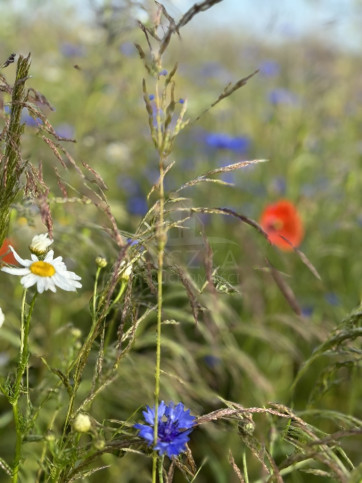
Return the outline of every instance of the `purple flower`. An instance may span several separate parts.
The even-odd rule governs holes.
[[[207,355],[205,356],[204,357],[204,361],[207,366],[212,369],[214,369],[219,366],[220,366],[221,360],[220,358],[213,355]]]
[[[327,303],[333,306],[336,306],[340,305],[340,300],[337,294],[333,292],[327,292],[324,297]]]
[[[245,136],[233,137],[223,133],[211,133],[206,135],[205,141],[208,146],[215,149],[228,149],[239,153],[243,153],[247,152],[250,146],[251,142],[249,138]]]
[[[274,77],[278,75],[280,71],[280,67],[277,61],[267,59],[267,60],[262,61],[259,67],[260,74],[264,76],[265,77]]]
[[[165,69],[164,69],[160,71],[159,74],[161,76],[166,76],[168,73],[169,72]]]
[[[148,210],[148,206],[146,198],[144,196],[138,195],[139,196],[134,196],[128,199],[127,202],[127,209],[130,214],[138,215],[142,216],[146,214]]]
[[[276,105],[282,104],[287,105],[297,105],[299,101],[298,96],[289,90],[285,88],[277,88],[270,91],[268,97],[271,104]]]
[[[302,309],[302,316],[310,318],[313,314],[314,309],[313,306],[309,305],[305,305],[307,306],[302,306],[301,311]]]
[[[286,193],[287,184],[286,181],[285,177],[281,176],[276,176],[271,180],[272,186],[275,192],[280,196],[284,196]]]
[[[61,51],[61,52],[64,56],[69,58],[74,57],[82,57],[85,55],[85,51],[84,47],[70,43],[71,42],[63,42],[60,47]]]
[[[158,408],[158,434],[157,443],[153,448],[158,451],[160,455],[166,454],[170,458],[177,456],[186,450],[186,444],[189,440],[189,435],[193,429],[195,417],[190,414],[190,410],[184,410],[184,406],[181,402],[175,406],[172,401],[167,406],[164,401],[161,401]],[[155,406],[151,409],[148,405],[146,410],[143,414],[146,424],[135,424],[134,427],[139,430],[139,436],[145,440],[149,446],[153,446],[154,440]]]
[[[22,111],[21,116],[21,121],[24,125],[25,124],[30,127],[37,127],[42,124],[43,124],[43,122],[38,116],[35,120],[29,113],[28,110],[24,108]]]
[[[136,47],[135,46],[132,42],[127,42],[129,41],[122,43],[119,48],[122,54],[128,57],[130,57],[136,53],[137,51]]]
[[[56,134],[61,137],[64,138],[70,139],[74,137],[74,127],[71,125],[67,123],[63,123],[59,125],[55,128],[55,130]]]

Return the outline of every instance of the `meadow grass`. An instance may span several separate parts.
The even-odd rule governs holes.
[[[85,22],[68,8],[57,4],[57,14],[4,11],[0,21],[4,63],[0,72],[1,144],[0,236],[26,261],[33,255],[28,264],[32,286],[22,287],[3,251],[0,304],[5,319],[1,328],[0,481],[27,482],[116,481],[275,482],[361,482],[361,457],[361,238],[360,97],[357,53],[333,50],[311,38],[269,47],[258,40],[199,27],[189,30],[216,1],[205,0],[174,19],[162,4],[147,4],[148,17],[138,23],[134,2],[104,3]],[[270,243],[260,217],[265,207],[284,199],[290,200],[302,219],[304,235],[300,245],[285,251]],[[52,245],[34,243],[34,236],[47,232]],[[58,287],[54,294],[44,282],[43,268]],[[143,412],[157,422],[146,429]],[[64,267],[49,252],[64,258]],[[52,267],[61,278],[52,279]]]

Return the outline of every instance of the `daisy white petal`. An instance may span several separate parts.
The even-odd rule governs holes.
[[[25,260],[23,259],[19,256],[11,245],[9,245],[9,247],[11,250],[14,256],[14,257],[18,263],[26,267],[30,265],[32,262],[29,260]]]
[[[27,268],[6,267],[5,267],[4,266],[1,270],[7,273],[20,276],[25,275],[29,273],[29,269]]]
[[[56,293],[56,286],[66,291],[75,291],[83,285],[78,281],[82,279],[73,272],[68,271],[65,264],[60,256],[53,260],[54,252],[52,249],[45,255],[44,260],[40,260],[35,254],[31,254],[31,260],[24,260],[12,249],[15,258],[24,268],[8,267],[3,267],[1,270],[10,274],[15,275],[22,276],[21,283],[25,289],[35,285],[39,294],[49,290]]]

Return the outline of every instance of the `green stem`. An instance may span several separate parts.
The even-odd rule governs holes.
[[[106,312],[101,317],[97,319],[96,295],[99,272],[101,270],[97,269],[96,278],[94,288],[94,293],[92,305],[92,317],[93,317],[91,329],[76,359],[68,370],[69,373],[75,366],[73,390],[70,399],[63,429],[63,442],[65,437],[73,411],[76,394],[80,383],[82,372],[85,366],[92,345],[99,332],[99,328],[103,320],[115,303],[117,303],[125,291],[128,282],[122,280],[122,283],[119,292]]]
[[[22,379],[28,365],[29,351],[29,340],[30,322],[37,295],[36,291],[31,302],[27,316],[25,316],[26,295],[27,291],[25,288],[22,300],[21,313],[21,337],[19,359],[13,393],[10,399],[10,402],[13,407],[13,412],[16,434],[16,441],[13,468],[13,483],[18,482],[18,473],[20,464],[23,435],[23,427],[20,414],[19,413],[19,403]]]
[[[160,169],[159,192],[159,219],[157,228],[158,250],[158,261],[157,284],[158,288],[157,301],[157,321],[156,344],[156,356],[155,379],[155,412],[154,435],[154,445],[157,445],[158,433],[158,410],[160,391],[161,354],[161,336],[162,314],[163,292],[163,275],[164,253],[166,237],[164,226],[164,204],[165,200],[164,193],[164,161],[163,154],[160,152]],[[157,451],[154,451],[153,458],[152,483],[156,483],[157,467],[158,456]]]
[[[117,312],[115,312],[114,316],[111,321],[108,328],[107,329],[107,333],[105,339],[104,346],[105,350],[108,347],[114,328],[116,322],[116,318]],[[117,303],[122,296],[128,284],[128,281],[126,281],[122,280],[122,283],[119,292],[116,297],[112,303],[110,307],[110,310],[113,306],[113,305]]]
[[[98,281],[100,273],[100,271],[103,269],[100,267],[98,267],[97,270],[95,277],[94,287],[93,294],[92,309],[93,325],[95,325],[96,315],[96,311],[97,295]]]

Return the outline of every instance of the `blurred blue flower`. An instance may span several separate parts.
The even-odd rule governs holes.
[[[160,71],[159,74],[161,76],[166,76],[168,73],[169,72],[165,69],[164,69]]]
[[[130,214],[138,215],[142,216],[146,214],[148,210],[148,206],[147,201],[145,197],[141,195],[137,195],[139,196],[134,196],[128,199],[127,202],[127,209]]]
[[[128,57],[130,57],[133,55],[137,52],[137,50],[135,46],[132,42],[127,42],[129,41],[122,43],[119,48],[120,52],[124,55]]]
[[[206,135],[205,139],[207,146],[216,149],[228,149],[240,153],[246,153],[250,147],[251,141],[248,137],[245,136],[233,137],[223,133],[210,133]]]
[[[117,185],[128,194],[132,196],[138,195],[142,192],[141,188],[138,182],[133,178],[128,176],[120,175],[119,175],[117,179]]]
[[[75,133],[74,131],[74,127],[71,125],[67,123],[63,123],[59,125],[58,125],[55,129],[56,134],[61,137],[69,139],[73,138]]]
[[[230,77],[229,74],[223,65],[217,62],[209,61],[211,62],[207,62],[201,66],[201,72],[200,70],[201,77],[212,78],[216,78],[225,79]]]
[[[268,97],[271,104],[276,105],[282,104],[287,105],[297,105],[299,101],[299,100],[298,96],[289,90],[285,88],[275,88],[269,92]]]
[[[204,361],[205,363],[209,368],[213,369],[220,365],[221,361],[222,360],[218,357],[213,355],[206,355],[205,357],[204,355]]]
[[[154,94],[150,94],[149,96],[149,100],[151,101],[155,99],[155,95]]]
[[[139,244],[140,242],[139,240],[130,238],[127,238],[127,244],[130,246],[135,246]]]
[[[189,435],[193,429],[195,417],[190,414],[190,410],[185,411],[183,403],[179,403],[175,406],[172,401],[167,406],[164,401],[161,401],[158,408],[158,434],[157,443],[154,448],[161,455],[166,454],[170,458],[177,456],[186,450],[186,444],[189,440]],[[149,446],[153,446],[154,440],[155,407],[151,408],[147,405],[147,410],[142,413],[147,424],[135,424],[134,427],[139,430],[139,436],[145,440]]]
[[[178,102],[181,104],[184,104],[185,100],[182,98],[180,98]]]
[[[301,309],[302,316],[307,317],[311,317],[313,313],[314,309],[314,307],[309,305],[305,305],[307,306],[302,306]]]
[[[28,110],[24,108],[22,111],[21,116],[21,121],[24,125],[25,124],[30,127],[37,127],[42,124],[43,124],[43,121],[39,118],[38,117],[35,119],[29,114]]]
[[[286,193],[286,181],[285,177],[281,176],[277,176],[272,179],[272,186],[275,192],[280,196],[284,196]]]
[[[82,57],[85,55],[85,51],[84,47],[68,42],[63,42],[60,47],[61,53],[66,57]]]
[[[31,116],[26,108],[24,108],[21,113],[21,123],[26,125],[30,127],[37,127],[42,124],[43,124],[43,121],[38,117],[35,119]],[[5,114],[10,114],[11,110],[10,106],[6,105],[5,104],[4,109]]]
[[[274,77],[278,75],[280,71],[280,67],[279,63],[275,61],[270,59],[267,59],[262,61],[259,67],[260,74],[264,76],[265,77]]]
[[[324,297],[327,303],[333,306],[337,306],[340,305],[340,300],[338,296],[338,295],[333,292],[329,292],[325,294],[325,297]]]

